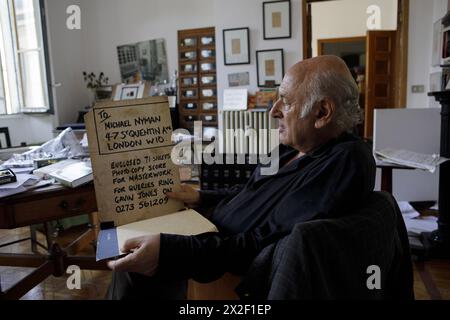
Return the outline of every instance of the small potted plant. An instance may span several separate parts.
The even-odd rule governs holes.
[[[83,75],[86,86],[92,92],[91,97],[91,101],[95,102],[96,101],[111,98],[112,92],[112,87],[108,85],[109,81],[109,77],[108,79],[102,71],[98,76],[93,72],[89,73],[84,71]]]

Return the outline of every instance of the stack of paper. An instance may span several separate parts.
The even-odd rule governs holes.
[[[438,229],[437,218],[433,216],[429,216],[427,217],[412,219],[406,219],[405,222],[409,237],[410,236],[415,236],[417,237],[421,235],[421,233],[426,232],[432,232]]]
[[[17,182],[12,183],[3,185],[0,188],[0,198],[5,198],[17,194],[21,193],[43,186],[40,178],[33,175],[25,174],[17,174]]]
[[[398,202],[399,207],[401,211],[408,233],[409,237],[418,237],[424,232],[431,232],[437,230],[438,227],[437,222],[437,218],[433,216],[423,217],[407,202]]]
[[[82,162],[82,160],[70,159],[66,160],[64,160],[51,165],[40,168],[33,171],[33,174],[43,179],[48,179],[50,178],[50,174],[59,170],[66,168],[71,165]]]
[[[83,185],[89,182],[93,181],[93,173],[90,161],[79,161],[65,167],[55,171],[49,173],[49,176],[65,186],[73,188]]]
[[[390,163],[429,171],[432,173],[434,173],[437,167],[441,164],[449,160],[438,155],[432,155],[417,153],[404,150],[387,148],[382,150],[375,152],[379,160]]]
[[[409,202],[398,202],[399,207],[401,212],[404,219],[413,219],[419,217],[420,217],[420,213],[418,212],[411,206]]]

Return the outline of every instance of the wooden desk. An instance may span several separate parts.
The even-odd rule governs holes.
[[[91,214],[97,211],[94,186],[92,184],[74,189],[65,188],[60,186],[52,186],[0,200],[0,229],[14,229],[84,214]],[[105,262],[97,263],[94,257],[70,256],[69,254],[80,246],[95,240],[97,236],[95,230],[90,230],[63,249],[55,242],[50,248],[48,255],[31,254],[27,255],[21,254],[0,254],[0,265],[15,267],[29,267],[37,269],[6,292],[0,292],[0,299],[19,299],[29,291],[50,276],[60,277],[64,275],[69,265],[78,265],[81,269],[94,270],[108,270]],[[228,274],[221,279],[210,284],[201,284],[189,280],[188,300],[220,299],[238,299],[234,289],[241,279]],[[91,223],[97,224],[96,220]]]
[[[48,222],[75,216],[89,214],[92,220],[97,209],[93,183],[76,189],[71,189],[60,186],[52,186],[17,195],[0,200],[0,229],[14,229]],[[51,275],[58,277],[64,276],[68,266],[75,265],[82,269],[95,270],[107,270],[106,262],[97,263],[94,257],[69,256],[81,245],[96,240],[96,229],[91,229],[66,247],[62,248],[56,243],[49,243],[48,255],[30,254],[0,254],[0,265],[15,267],[31,267],[37,269],[6,292],[0,292],[0,299],[19,299],[30,290]],[[91,221],[94,226],[96,221]]]
[[[84,214],[89,214],[97,210],[94,186],[91,184],[74,189],[66,188],[59,185],[52,186],[20,194],[4,199],[0,199],[0,229],[13,229],[33,225]]]

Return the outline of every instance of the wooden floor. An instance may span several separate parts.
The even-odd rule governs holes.
[[[85,299],[92,300],[103,299],[107,290],[111,276],[111,272],[107,271],[82,271],[81,290],[71,290],[67,289],[66,281],[69,275],[65,277],[59,278],[50,277],[23,297],[24,300],[81,300]],[[414,284],[416,299],[421,300],[450,300],[450,261],[431,261],[424,263],[414,263]],[[19,268],[0,267],[0,281],[2,290],[6,290],[19,280],[31,272],[33,269]],[[10,231],[4,230],[0,230],[0,244],[20,239],[29,236],[29,229],[23,228]],[[3,248],[0,248],[0,253],[31,253],[29,241]],[[75,229],[65,233],[57,239],[63,245],[69,243],[84,231],[79,229]],[[88,248],[79,254],[93,254],[93,249]],[[38,240],[45,245],[45,239],[42,235],[38,233]]]
[[[85,300],[83,299],[94,300],[103,299],[106,293],[111,277],[111,272],[107,271],[87,271],[83,270],[81,278],[81,290],[69,290],[66,283],[70,274],[60,278],[50,277],[25,295],[22,299],[25,300]],[[18,268],[4,267],[0,266],[0,281],[2,290],[5,291],[19,280],[30,273],[34,269],[26,268]],[[29,228],[23,228],[14,230],[0,230],[0,244],[10,242],[29,237]],[[85,231],[86,229],[75,228],[61,234],[57,239],[58,243],[63,247],[69,244]],[[31,248],[30,241],[27,241],[0,249],[0,253],[32,253]],[[94,249],[89,246],[78,254],[81,255],[94,255]],[[44,236],[38,231],[38,241],[45,245],[46,241]],[[40,252],[45,253],[44,249],[39,248]]]

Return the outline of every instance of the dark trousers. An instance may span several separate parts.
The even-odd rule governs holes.
[[[111,300],[145,300],[149,299],[154,300],[187,300],[187,280],[175,280],[165,279],[157,276],[153,277],[147,277],[139,274],[119,272],[113,272],[111,284],[106,295],[106,299]]]

